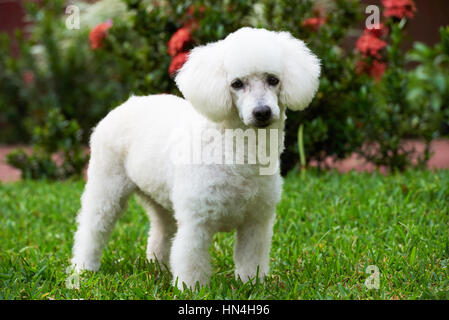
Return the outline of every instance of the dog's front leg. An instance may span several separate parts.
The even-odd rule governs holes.
[[[258,274],[260,280],[269,272],[269,258],[272,234],[273,234],[274,214],[265,220],[259,221],[248,221],[243,225],[237,228],[234,252],[235,272],[235,276],[245,282],[251,279],[253,282]]]
[[[199,225],[191,222],[192,223],[184,223],[178,226],[178,230],[173,242],[170,258],[171,270],[173,274],[173,283],[177,283],[178,289],[183,290],[183,282],[189,287],[193,289],[198,281],[200,287],[206,285],[209,281],[211,273],[210,258],[208,250],[212,239],[213,233],[203,225]]]

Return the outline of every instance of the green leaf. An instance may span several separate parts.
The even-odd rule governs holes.
[[[435,76],[433,80],[435,84],[440,92],[445,92],[446,88],[446,80],[444,76],[440,73],[436,75]]]
[[[413,265],[415,261],[416,257],[416,253],[417,251],[416,247],[413,247],[413,248],[410,254],[409,261],[410,265]]]

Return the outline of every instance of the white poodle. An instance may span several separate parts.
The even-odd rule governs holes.
[[[193,49],[176,78],[176,83],[186,100],[172,95],[155,95],[144,97],[133,97],[109,113],[96,127],[91,138],[91,156],[88,172],[88,180],[81,199],[82,206],[77,218],[78,224],[73,251],[72,263],[77,271],[99,269],[102,252],[115,223],[124,209],[131,194],[136,193],[148,213],[151,225],[147,247],[147,258],[169,266],[173,274],[173,280],[182,290],[184,282],[188,288],[207,284],[211,273],[208,249],[215,233],[236,229],[236,238],[234,251],[235,275],[245,281],[266,275],[269,269],[269,256],[276,206],[280,199],[282,188],[278,159],[283,147],[284,128],[286,108],[301,110],[309,104],[317,91],[321,63],[302,41],[296,39],[286,32],[273,32],[262,29],[242,28],[220,41]],[[244,131],[244,164],[228,161],[229,153],[243,148],[238,146],[216,151],[227,143],[218,139],[221,133],[236,133],[236,137]],[[185,135],[194,140],[193,131],[200,132],[199,142],[193,151],[196,161],[175,161],[188,144]],[[264,174],[260,169],[268,163],[260,157],[268,149],[277,156],[274,171]],[[212,163],[201,161],[202,154],[200,150],[216,150]],[[213,141],[204,138],[204,131],[216,138],[214,148],[210,148]],[[251,163],[251,150],[256,150],[259,157]],[[256,145],[251,147],[255,134],[251,134],[251,129],[259,135]],[[265,144],[264,136],[270,136],[269,142]]]

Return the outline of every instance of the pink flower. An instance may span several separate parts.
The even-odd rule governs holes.
[[[106,37],[108,29],[113,26],[112,25],[112,20],[107,20],[106,22],[99,24],[92,29],[89,35],[89,39],[90,45],[93,50],[103,47],[103,39]]]
[[[382,3],[385,8],[384,15],[386,17],[391,17],[401,19],[405,17],[409,18],[413,18],[416,11],[415,3],[411,0],[382,0]]]
[[[173,57],[173,58],[169,67],[169,73],[172,78],[176,73],[183,65],[187,60],[188,56],[188,53],[186,52],[182,52]]]

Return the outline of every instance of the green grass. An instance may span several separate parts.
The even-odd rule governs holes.
[[[429,172],[409,171],[401,175],[359,174],[317,173],[309,172],[303,181],[297,172],[285,179],[283,198],[278,207],[271,253],[271,272],[264,283],[244,284],[234,280],[232,256],[233,233],[218,233],[210,249],[214,273],[210,286],[199,291],[179,291],[170,285],[170,274],[157,265],[148,263],[145,257],[146,237],[150,222],[133,198],[126,213],[119,222],[104,253],[100,272],[84,274],[79,289],[66,288],[66,269],[69,265],[76,215],[84,183],[80,181],[56,182],[23,182],[0,185],[0,299],[250,299],[449,299],[449,213],[448,209],[449,191],[449,171]],[[376,265],[380,271],[380,288],[370,290],[363,284],[369,275],[365,272],[368,265]]]

